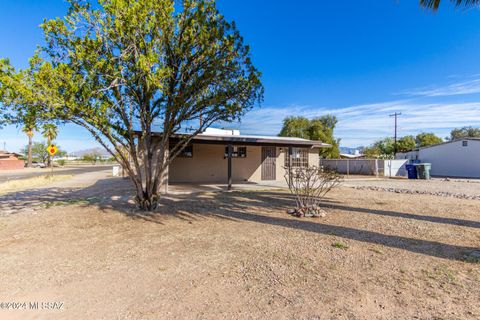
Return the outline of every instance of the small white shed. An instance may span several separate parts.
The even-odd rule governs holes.
[[[397,155],[397,158],[410,159],[432,164],[431,172],[431,176],[457,177],[470,178],[480,178],[480,138],[464,138],[422,148],[411,152]]]

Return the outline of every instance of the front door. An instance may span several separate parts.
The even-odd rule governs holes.
[[[264,180],[276,180],[276,147],[262,147],[262,154],[261,175],[261,179]]]

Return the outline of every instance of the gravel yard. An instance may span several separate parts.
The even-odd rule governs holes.
[[[415,193],[454,197],[461,198],[470,198],[480,200],[480,180],[476,179],[466,180],[468,179],[454,179],[434,178],[430,180],[387,179],[368,179],[354,178],[345,180],[344,186],[353,187],[359,189],[366,189],[382,191],[387,191],[401,193]]]
[[[97,200],[64,203],[34,212],[21,211],[0,217],[0,291],[3,301],[30,302],[62,302],[61,308],[50,310],[0,310],[0,319],[325,319],[480,319],[480,264],[471,259],[470,253],[480,248],[480,201],[416,194],[410,195],[343,187],[333,192],[328,199],[327,217],[319,219],[298,219],[285,213],[294,203],[289,193],[267,190],[226,192],[210,192],[164,197],[162,207],[154,214],[142,214],[125,202],[125,181],[105,179],[83,189],[77,196],[96,194]],[[406,183],[389,180],[393,184]],[[418,186],[431,182],[418,182]]]

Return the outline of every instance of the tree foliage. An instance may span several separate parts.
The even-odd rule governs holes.
[[[321,117],[310,119],[300,116],[291,116],[284,119],[282,128],[279,136],[290,137],[296,137],[313,140],[321,141],[332,145],[332,148],[327,148],[320,151],[320,155],[326,158],[339,158],[339,146],[340,140],[334,138],[334,130],[337,123],[338,122],[336,117],[332,115],[326,115]]]
[[[31,147],[32,157],[33,161],[36,161],[41,162],[46,164],[49,158],[49,154],[47,150],[48,146],[46,142],[34,142]],[[22,149],[22,153],[27,154],[29,146],[27,145]]]
[[[299,116],[291,116],[283,119],[283,126],[278,136],[289,137],[296,137],[306,139],[310,139],[310,120],[305,117]]]
[[[392,158],[394,154],[394,140],[389,137],[375,142],[370,146],[366,147],[363,151],[363,152],[366,157],[373,158]]]
[[[0,101],[2,104],[2,110],[0,110],[0,126],[7,124],[11,124],[23,127],[23,131],[27,133],[32,132],[42,123],[50,119],[50,115],[48,111],[44,106],[42,102],[42,95],[40,91],[42,85],[38,83],[36,77],[41,59],[35,54],[30,60],[30,64],[29,68],[16,71],[7,59],[0,59]]]
[[[449,140],[453,140],[458,139],[470,137],[476,138],[480,138],[480,128],[475,128],[471,126],[465,126],[467,127],[457,128],[452,130],[450,134]]]
[[[65,17],[47,21],[43,25],[47,45],[42,50],[44,60],[36,60],[34,66],[37,98],[35,102],[41,104],[53,118],[74,123],[87,129],[100,144],[125,168],[135,187],[139,206],[145,210],[153,210],[157,206],[160,189],[168,165],[194,137],[216,121],[232,121],[240,118],[243,114],[262,100],[263,92],[259,73],[250,60],[249,47],[245,45],[234,23],[229,22],[217,11],[214,0],[186,0],[179,4],[171,0],[104,0],[96,1],[70,0],[70,9]],[[197,128],[187,136],[182,128],[198,124]],[[169,151],[169,144],[174,136],[176,142]]]
[[[433,133],[420,133],[415,137],[417,147],[424,147],[441,143],[444,142],[442,141],[444,140],[437,136]]]
[[[480,5],[480,0],[451,0],[449,1],[453,3],[458,7],[462,6],[467,7],[477,6]],[[435,11],[438,10],[439,6],[440,6],[441,0],[420,0],[420,5],[427,8],[431,9]]]
[[[58,134],[58,128],[55,124],[49,123],[45,123],[42,127],[42,135],[47,139],[47,143],[50,145],[56,138]]]
[[[400,152],[407,152],[412,150],[416,148],[416,146],[417,146],[415,137],[411,135],[410,135],[400,138],[397,142],[397,151]]]
[[[87,162],[91,162],[92,164],[96,164],[97,162],[101,160],[101,155],[97,152],[93,151],[93,152],[83,155],[82,160]]]
[[[408,152],[420,147],[423,147],[444,142],[441,138],[432,133],[421,133],[415,136],[411,135],[405,136],[397,140],[397,152]],[[395,149],[394,143],[394,139],[389,137],[384,139],[376,141],[368,147],[364,148],[363,152],[367,157],[378,158],[393,158]]]

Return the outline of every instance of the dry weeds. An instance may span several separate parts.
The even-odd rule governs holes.
[[[8,193],[21,191],[33,188],[46,186],[52,183],[65,180],[72,178],[72,175],[42,175],[37,177],[22,179],[11,180],[6,182],[0,183],[0,196]]]

